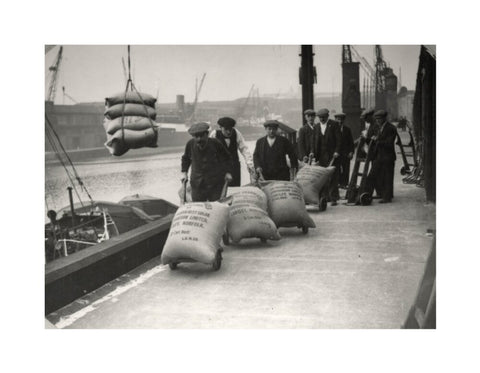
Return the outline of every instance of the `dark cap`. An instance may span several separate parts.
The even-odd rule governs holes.
[[[203,122],[199,122],[192,125],[188,130],[189,133],[193,136],[193,135],[209,131],[209,126],[207,123]]]
[[[315,111],[312,109],[308,109],[304,111],[304,115],[315,115]]]
[[[235,126],[236,122],[233,118],[227,117],[223,117],[219,119],[218,118],[217,124],[222,127],[229,128],[231,128]]]
[[[383,118],[387,116],[387,112],[383,110],[379,110],[374,113],[374,118]]]
[[[366,116],[373,115],[374,111],[373,109],[365,109],[362,113],[360,117],[361,118],[365,118]]]
[[[279,122],[276,120],[268,120],[264,123],[264,127],[266,128],[271,127],[278,128],[279,126]]]
[[[321,109],[317,112],[318,117],[319,116],[323,116],[327,115],[328,117],[329,113],[329,110],[325,108]]]
[[[338,117],[345,118],[346,116],[346,114],[342,113],[337,113],[333,116],[336,118]]]

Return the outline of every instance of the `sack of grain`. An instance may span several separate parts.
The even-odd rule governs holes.
[[[214,261],[216,252],[220,247],[220,241],[225,230],[228,219],[229,209],[227,205],[217,202],[198,202],[196,203],[189,203],[179,207],[173,219],[169,234],[165,243],[161,257],[162,264],[168,264],[182,259],[186,259],[211,265]]]
[[[132,103],[128,103],[124,105],[121,103],[110,107],[105,110],[104,114],[106,118],[111,120],[122,116],[122,112],[124,111],[124,116],[134,116],[149,117],[154,120],[156,117],[156,113],[155,109],[149,106],[145,106],[141,104]],[[124,106],[126,108],[123,110]]]
[[[126,153],[130,149],[121,139],[115,138],[107,133],[107,140],[104,144],[106,148],[107,148],[111,155],[118,156],[120,156]]]
[[[268,207],[267,202],[267,198],[264,192],[259,188],[252,186],[244,186],[240,187],[236,193],[232,195],[232,205],[249,203],[254,205],[266,211]]]
[[[157,129],[149,128],[145,130],[139,131],[124,129],[124,144],[127,148],[132,149],[136,149],[144,147],[150,147],[154,148],[158,146],[157,143],[158,136]],[[104,145],[108,147],[114,142],[122,142],[122,130],[119,130],[112,135],[108,135],[109,139]]]
[[[241,204],[237,203],[230,206],[230,210],[228,224],[227,226],[229,235],[233,242],[237,243],[244,238],[258,238],[266,240],[279,240],[281,237],[275,224],[269,216],[267,212],[253,204],[249,203],[245,203]]]
[[[141,131],[153,127],[159,127],[152,119],[144,117],[138,116],[125,116],[123,119],[123,127],[124,129]],[[104,126],[107,133],[113,135],[114,133],[122,128],[122,116],[119,117],[112,120],[104,119]]]
[[[306,210],[302,188],[297,182],[281,181],[274,181],[267,184],[262,188],[267,197],[268,205],[268,212],[277,227],[290,227],[295,226],[315,228],[315,224]]]
[[[112,96],[106,98],[105,101],[106,106],[109,107],[119,104],[123,104],[125,99],[125,103],[131,103],[142,104],[142,99],[144,104],[149,106],[155,108],[156,99],[151,95],[144,93],[133,91],[127,91],[126,93],[122,92]]]
[[[324,167],[313,165],[306,165],[297,172],[295,181],[297,181],[302,188],[305,202],[311,204],[318,204],[320,197],[320,193],[323,187],[329,183],[330,179],[335,171],[335,167]]]

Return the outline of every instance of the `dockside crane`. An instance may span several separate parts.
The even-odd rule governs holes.
[[[54,102],[56,94],[57,85],[58,79],[58,74],[60,66],[62,59],[63,50],[63,46],[60,46],[58,53],[55,60],[55,64],[49,67],[49,71],[51,72],[50,81],[48,91],[46,98],[46,101],[50,101]]]
[[[385,77],[386,73],[387,65],[383,58],[382,50],[380,45],[375,45],[375,53],[376,57],[375,68],[376,66],[375,75],[375,83],[376,93],[382,94],[386,90]]]
[[[204,73],[201,80],[197,88],[197,80],[196,83],[196,91],[195,98],[194,102],[192,106],[192,112],[188,120],[188,122],[192,123],[195,119],[195,113],[197,106],[198,101],[201,90],[203,86],[204,81],[206,74],[207,73]]]
[[[254,90],[255,85],[253,83],[245,100],[245,101],[242,106],[239,110],[237,114],[237,118],[240,118],[244,116],[245,114],[246,109],[252,96],[253,96]]]
[[[375,106],[374,95],[371,91],[375,85],[375,78],[376,74],[375,70],[365,58],[355,49],[352,44],[350,47],[353,55],[358,62],[360,62],[360,65],[366,77],[367,82],[364,81],[364,107],[369,108],[367,107]]]
[[[66,97],[72,101],[73,103],[78,104],[78,102],[65,92],[65,86],[62,86],[63,96],[63,104],[65,103],[64,100],[65,102],[65,97]]]

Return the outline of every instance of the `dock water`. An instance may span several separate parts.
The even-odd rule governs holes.
[[[131,329],[155,328],[168,329],[294,329],[298,328],[397,329],[401,327],[415,298],[433,239],[430,232],[435,230],[435,205],[425,205],[425,190],[414,185],[403,184],[400,172],[401,160],[396,161],[394,203],[380,204],[374,199],[371,206],[346,206],[343,199],[335,208],[330,206],[323,212],[312,206],[307,207],[317,227],[304,235],[299,228],[280,228],[282,240],[263,244],[257,239],[249,239],[224,247],[222,268],[216,272],[202,264],[184,263],[174,271],[160,264],[160,257],[156,257],[124,275],[47,316],[48,320],[58,328],[95,329]]]

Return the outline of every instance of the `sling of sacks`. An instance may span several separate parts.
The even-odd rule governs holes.
[[[248,238],[259,238],[263,240],[279,240],[281,237],[274,222],[268,215],[267,210],[268,207],[267,198],[264,192],[258,188],[250,186],[240,187],[238,192],[233,195],[229,213],[229,219],[227,227],[229,235],[234,243],[238,243],[241,239]]]
[[[217,250],[220,248],[220,241],[225,230],[228,219],[229,209],[227,205],[217,202],[198,202],[194,203],[188,203],[179,207],[173,219],[169,234],[165,243],[161,257],[162,264],[167,264],[174,263],[181,259],[185,259],[206,264],[213,264]]]
[[[107,136],[107,140],[105,145],[111,154],[116,156],[120,156],[124,154],[130,149],[136,149],[146,147],[157,147],[157,138],[158,134],[155,125],[156,112],[155,107],[156,98],[145,93],[140,93],[132,91],[127,91],[126,95],[122,93],[106,98],[106,106],[104,123],[103,123]],[[122,114],[123,116],[123,132],[122,129]]]
[[[320,195],[320,191],[328,184],[330,179],[335,171],[335,167],[323,167],[315,165],[304,165],[298,172],[295,179],[301,187],[303,191],[305,203],[310,204],[319,204]]]
[[[302,188],[299,183],[287,181],[272,181],[263,186],[262,189],[265,193],[267,197],[269,215],[277,227],[294,227],[292,226],[314,228],[316,227],[314,222],[307,212]]]

